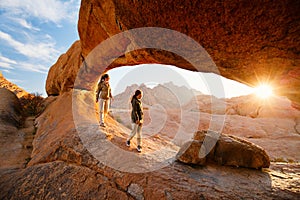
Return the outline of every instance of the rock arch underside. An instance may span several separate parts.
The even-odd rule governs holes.
[[[66,54],[62,55],[49,71],[46,88],[48,95],[58,95],[73,88],[74,81],[83,58],[87,56],[98,44],[112,36],[127,30],[144,27],[159,27],[174,30],[187,35],[199,43],[209,54],[217,66],[221,76],[252,86],[256,85],[260,82],[267,82],[272,84],[277,94],[288,97],[292,102],[294,107],[300,108],[300,67],[300,42],[299,38],[300,28],[300,2],[296,0],[270,1],[212,1],[208,0],[202,1],[197,0],[193,1],[168,0],[162,1],[131,0],[82,0],[80,9],[78,27],[80,41],[75,42]],[[192,65],[182,58],[170,52],[153,49],[144,49],[137,51],[133,51],[115,60],[109,67],[110,68],[147,63],[157,63],[168,64],[190,70],[195,70]],[[204,66],[200,71],[216,73],[214,69]],[[128,43],[119,44],[124,49]]]

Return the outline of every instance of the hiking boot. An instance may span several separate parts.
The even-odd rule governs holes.
[[[142,148],[139,144],[137,147],[137,151],[140,152],[142,151]]]
[[[126,142],[126,146],[130,147],[128,146],[130,146],[130,141],[128,139]]]
[[[103,123],[101,123],[100,125],[101,127],[105,127],[107,126]]]

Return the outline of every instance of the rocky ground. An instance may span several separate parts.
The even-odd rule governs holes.
[[[245,139],[262,147],[267,151],[272,161],[289,162],[300,162],[300,157],[298,151],[300,144],[300,135],[295,131],[294,127],[295,123],[294,120],[282,119],[254,119],[246,117],[234,115],[235,116],[226,116],[223,129],[223,133],[237,136],[243,139]],[[147,119],[143,131],[144,137],[148,137],[154,135],[156,130],[159,130],[159,135],[173,140],[178,145],[183,144],[187,139],[192,137],[192,134],[195,130],[195,126],[198,125],[200,130],[209,128],[209,123],[211,118],[211,114],[203,113],[200,114],[200,122],[193,120],[198,118],[197,113],[184,113],[185,116],[192,116],[189,118],[185,117],[185,121],[181,123],[179,115],[180,111],[169,111],[167,115],[152,114],[151,118],[155,121],[151,121],[149,111],[145,111]],[[130,111],[123,111],[113,110],[112,113],[116,119],[130,129]]]
[[[22,109],[19,101],[17,97],[14,93],[10,91],[5,88],[0,88],[0,95],[1,99],[0,106],[0,144],[0,169],[9,168],[25,168],[27,164],[30,160],[32,149],[32,142],[34,137],[35,131],[34,123],[35,117],[30,117],[24,118],[22,115]]]
[[[135,143],[128,149],[124,144],[130,130],[111,119],[109,119],[107,128],[99,128],[95,108],[91,94],[86,92],[75,92],[72,100],[72,93],[68,92],[56,98],[36,120],[38,129],[33,142],[33,149],[30,162],[25,169],[19,169],[12,167],[0,170],[0,179],[1,199],[60,199],[64,198],[83,199],[229,199],[299,199],[299,163],[286,163],[272,162],[270,169],[257,170],[224,166],[220,166],[213,164],[202,166],[186,165],[175,161],[173,157],[176,153],[178,146],[158,135],[144,139],[143,154],[138,154],[135,150]],[[148,170],[156,168],[152,163],[161,163],[165,165],[155,170]],[[92,109],[95,114],[90,114]],[[165,160],[169,155],[170,159]]]
[[[35,130],[34,123],[35,117],[28,117],[25,121],[24,125],[18,129],[14,127],[7,128],[6,130],[1,130],[0,133],[0,169],[11,168],[18,168],[16,169],[26,168],[27,164],[31,158],[31,153],[33,148],[32,143],[34,138]]]
[[[260,99],[254,95],[236,97],[229,99],[219,99],[209,95],[204,95],[190,96],[191,100],[187,103],[183,105],[174,103],[176,99],[172,101],[173,103],[166,103],[164,98],[156,98],[163,97],[167,90],[160,90],[147,88],[141,86],[146,92],[148,97],[143,100],[145,117],[143,130],[143,134],[146,138],[158,134],[161,136],[173,141],[176,145],[181,145],[186,141],[192,138],[194,131],[208,129],[217,131],[225,134],[234,135],[254,143],[264,148],[269,155],[272,161],[291,162],[299,163],[300,159],[299,149],[300,145],[300,111],[292,107],[291,103],[288,99],[274,95],[268,99]],[[131,113],[130,106],[128,99],[133,92],[132,87],[138,88],[136,86],[132,86],[127,88],[124,92],[116,96],[112,104],[111,115],[119,122],[131,130],[131,122],[130,117]],[[175,89],[173,95],[176,94],[176,90],[178,86],[172,85]],[[162,85],[157,88],[167,88]]]

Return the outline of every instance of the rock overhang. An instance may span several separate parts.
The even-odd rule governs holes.
[[[165,28],[183,33],[198,42],[209,54],[218,68],[218,73],[222,76],[251,86],[255,86],[262,82],[272,84],[276,93],[287,97],[292,101],[294,106],[299,108],[300,102],[300,94],[298,90],[300,85],[299,75],[300,71],[300,48],[299,32],[300,26],[299,1],[292,0],[278,1],[245,1],[241,2],[234,0],[225,2],[203,1],[170,1],[156,2],[142,0],[136,1],[114,0],[101,1],[97,0],[82,0],[80,9],[78,27],[81,46],[81,54],[84,58],[100,43],[117,34],[125,31],[143,27],[156,27]],[[193,70],[190,63],[179,56],[175,56],[172,52],[162,51],[158,49],[141,49],[129,53],[116,59],[109,67],[109,69],[122,66],[149,63],[170,64],[184,69]],[[217,73],[209,68],[204,68],[199,71]]]

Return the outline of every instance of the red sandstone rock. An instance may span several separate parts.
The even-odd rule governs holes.
[[[265,150],[258,146],[252,143],[245,140],[240,139],[236,137],[222,135],[220,139],[217,143],[214,156],[214,160],[223,165],[227,165],[239,167],[246,167],[258,169],[270,167],[270,161],[269,157],[265,151]]]
[[[13,168],[17,169],[24,168],[30,159],[30,155],[32,150],[32,142],[34,135],[35,129],[33,125],[34,118],[30,117],[29,116],[26,120],[23,115],[21,104],[15,93],[9,90],[5,88],[0,88],[0,152],[0,170],[7,168]],[[10,83],[6,85],[11,85]],[[17,86],[14,88],[18,88]]]
[[[1,101],[0,106],[0,122],[3,123],[9,124],[15,126],[19,126],[21,123],[22,116],[21,114],[22,110],[20,102],[16,95],[11,91],[5,88],[0,88],[0,97]]]
[[[76,41],[65,54],[61,55],[57,61],[50,69],[48,73],[48,75],[46,83],[46,90],[48,95],[59,95],[73,88],[75,79],[76,79],[77,73],[82,63],[81,54],[81,43],[80,41]]]
[[[87,57],[96,46],[110,37],[127,30],[144,27],[159,27],[174,30],[187,35],[204,47],[218,67],[216,71],[211,65],[201,64],[200,71],[217,73],[225,77],[253,86],[263,82],[271,83],[276,93],[288,97],[296,108],[299,108],[300,98],[298,90],[300,86],[299,75],[299,27],[298,23],[300,3],[296,0],[251,2],[230,1],[225,3],[219,3],[212,1],[189,1],[169,0],[161,2],[155,2],[143,0],[138,1],[116,0],[101,1],[97,0],[82,0],[79,16],[78,29],[83,57]],[[161,63],[174,65],[185,69],[196,70],[193,66],[181,57],[173,53],[156,49],[140,49],[119,57],[110,65],[109,69],[126,65],[149,63]],[[77,71],[81,64],[79,60],[80,49],[74,53],[74,59],[66,55],[54,65],[61,70],[50,70],[46,88],[49,95],[57,95],[72,88]],[[124,51],[130,43],[138,45],[139,41],[125,41],[117,43],[108,51],[114,56],[119,51]],[[152,39],[159,44],[163,38],[158,38]],[[96,80],[87,78],[84,82],[95,82]],[[183,44],[182,49],[190,49]],[[66,54],[71,55],[72,49]]]
[[[11,91],[19,98],[24,96],[29,95],[26,91],[15,84],[9,81],[2,75],[1,70],[0,72],[0,88],[5,88]]]
[[[292,199],[297,197],[299,191],[296,182],[298,180],[297,165],[284,165],[275,170],[264,172],[246,169],[236,169],[228,167],[211,165],[202,167],[192,167],[176,162],[169,161],[169,165],[161,169],[146,173],[128,173],[108,167],[91,155],[80,139],[76,130],[72,115],[72,92],[66,92],[54,100],[37,120],[38,131],[34,140],[34,150],[32,154],[32,159],[26,169],[21,170],[11,169],[0,169],[0,199],[34,198],[38,199],[83,198],[96,199],[100,198],[107,199],[119,199],[195,199],[199,198],[212,199],[244,198],[273,199]],[[108,127],[104,129],[97,139],[111,141],[115,147],[137,154],[137,152],[125,146],[125,141],[129,131],[109,118]],[[138,155],[146,154],[151,163],[160,157],[160,153],[154,158],[151,152],[164,148],[172,148],[171,144],[166,142],[163,138],[156,137],[143,139],[143,153]],[[85,98],[86,91],[78,94],[83,99],[82,104],[88,106],[93,99]],[[85,130],[87,134],[91,134],[94,128],[87,126]],[[104,146],[97,146],[97,150],[101,152]],[[125,159],[121,159],[124,166],[128,165]],[[290,177],[287,179],[276,178],[279,176]],[[86,109],[88,107],[81,107],[78,111]],[[281,172],[282,168],[286,171]]]
[[[205,165],[205,158],[212,160],[222,165],[227,165],[239,167],[245,167],[258,169],[265,168],[270,166],[270,162],[269,157],[265,151],[260,147],[250,142],[232,136],[222,135],[218,138],[218,134],[211,131],[200,131],[195,133],[194,140],[185,144],[181,149],[177,156],[177,159],[182,162],[189,164],[194,164]],[[200,162],[197,161],[202,158],[204,161]]]
[[[217,65],[221,75],[234,80],[254,86],[261,82],[269,82],[273,84],[277,93],[289,97],[295,104],[299,104],[300,98],[298,90],[300,86],[299,75],[300,71],[299,64],[299,23],[298,23],[300,3],[294,0],[254,2],[231,1],[220,3],[212,1],[187,1],[171,0],[155,2],[143,0],[137,1],[117,0],[99,1],[95,0],[91,1],[83,0],[81,6],[78,28],[82,46],[83,55],[87,56],[98,44],[111,36],[126,30],[143,27],[162,27],[178,31],[189,36],[201,44],[211,56]],[[153,62],[170,64],[187,69],[192,69],[190,65],[179,57],[163,51],[142,50],[139,57],[136,51],[116,60],[112,67],[116,67],[129,64],[154,63]],[[213,71],[213,69],[203,66],[203,71]]]
[[[202,142],[194,140],[186,143],[182,146],[180,150],[176,156],[177,160],[178,160],[184,163],[201,165],[205,165],[206,160],[205,151],[206,151],[205,147],[201,149],[201,147],[203,144],[203,142]]]

